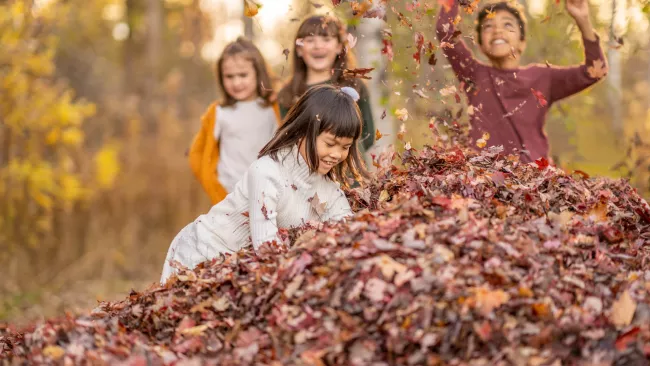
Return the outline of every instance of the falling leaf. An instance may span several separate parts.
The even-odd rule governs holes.
[[[373,79],[369,76],[366,75],[375,69],[373,68],[357,68],[355,69],[345,69],[344,72],[344,77],[349,79],[352,78],[369,79]]]
[[[480,148],[484,148],[486,146],[487,142],[485,139],[481,138],[476,140],[476,146]]]
[[[285,60],[289,61],[288,60],[288,58],[290,54],[290,50],[286,48],[285,48],[282,53],[283,53],[284,57],[285,55]]]
[[[409,116],[408,111],[406,108],[400,108],[402,109],[397,109],[395,112],[396,117],[401,121],[407,121]]]
[[[411,150],[412,147],[411,146],[410,140],[409,142],[406,142],[404,148],[407,151]]]
[[[457,92],[457,90],[455,86],[454,85],[450,85],[445,87],[439,91],[442,96],[444,97],[458,93]]]
[[[620,328],[630,325],[635,313],[636,307],[636,302],[632,298],[626,289],[621,296],[614,302],[611,309],[610,318],[611,323]]]
[[[414,91],[415,94],[424,99],[429,99],[429,96],[425,94],[426,93],[422,90],[418,90],[420,89]]]
[[[357,37],[356,37],[350,33],[348,33],[347,36],[347,44],[349,49],[353,49],[356,46],[357,42]]]
[[[384,109],[380,118],[382,120],[387,116],[387,112],[386,109]]]
[[[549,165],[549,163],[547,159],[543,157],[541,157],[534,161],[534,162],[539,170],[545,170]]]
[[[257,15],[262,5],[258,4],[252,0],[244,0],[244,15],[247,17],[253,17]]]
[[[297,38],[295,42],[295,45],[299,47],[303,47],[304,45],[304,39],[302,38]]]
[[[383,136],[383,134],[378,130],[380,129],[376,129],[375,136],[375,141],[376,141],[380,140]]]
[[[532,88],[531,87],[531,91],[537,100],[540,107],[546,107],[548,104],[547,100],[546,100],[544,95],[539,91]]]
[[[423,51],[424,45],[424,41],[425,41],[423,33],[418,31],[414,33],[415,52],[412,57],[416,62],[418,66],[420,64],[421,54]]]
[[[381,53],[386,55],[387,56],[389,61],[393,61],[394,54],[393,51],[393,45],[392,40],[388,39],[383,39],[382,41],[383,47],[381,51]]]
[[[606,65],[603,60],[599,59],[598,59],[593,62],[593,65],[588,67],[587,70],[589,76],[594,79],[600,79],[606,76],[608,71],[608,69]]]

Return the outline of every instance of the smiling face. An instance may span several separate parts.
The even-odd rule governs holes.
[[[481,51],[494,63],[502,63],[506,60],[510,59],[514,59],[518,60],[525,48],[525,42],[522,38],[521,28],[517,19],[512,13],[506,10],[497,10],[484,19],[480,27]]]
[[[315,72],[330,72],[335,63],[337,56],[343,51],[343,46],[336,36],[328,35],[309,35],[301,39],[300,44],[297,48],[297,53],[304,61],[307,67],[308,71]]]
[[[223,86],[227,94],[237,101],[249,101],[258,98],[257,85],[257,80],[256,71],[253,62],[240,55],[234,55],[224,59],[221,68]]]
[[[316,137],[316,151],[318,158],[318,163],[317,172],[321,175],[327,175],[334,167],[347,159],[354,140],[348,137],[338,137],[329,132],[323,132]],[[303,140],[300,145],[300,152],[306,160],[306,145]]]

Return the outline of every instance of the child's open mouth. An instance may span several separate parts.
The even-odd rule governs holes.
[[[508,43],[503,39],[499,39],[501,38],[497,39],[496,39],[491,42],[492,45],[504,45]]]
[[[321,159],[321,162],[323,167],[331,169],[332,167],[336,165],[336,163],[331,161],[326,161]]]

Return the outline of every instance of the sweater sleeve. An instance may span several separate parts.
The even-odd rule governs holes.
[[[326,214],[325,221],[339,221],[353,214],[349,202],[347,198],[341,189],[337,188],[333,195],[332,203],[328,208],[327,216]]]
[[[585,62],[581,65],[569,67],[552,67],[548,68],[550,75],[550,102],[552,102],[565,98],[581,91],[592,85],[605,76],[607,72],[607,63],[600,45],[600,40],[598,37],[594,42],[583,38],[585,58]]]
[[[458,1],[454,1],[454,4],[448,12],[443,5],[441,8],[436,25],[436,33],[444,54],[451,66],[458,79],[462,81],[469,79],[474,79],[476,68],[478,64],[472,53],[467,47],[464,41],[456,34],[457,30],[455,24],[455,20],[458,15],[459,9]]]
[[[364,150],[365,151],[369,150],[375,142],[375,126],[372,112],[372,108],[370,102],[370,95],[365,83],[362,83],[360,90],[360,98],[358,104],[363,120],[363,125],[361,139]]]
[[[280,241],[278,234],[277,217],[277,207],[282,193],[283,185],[280,179],[281,175],[279,164],[268,157],[264,157],[254,162],[249,168],[247,175],[248,175],[249,214],[251,237],[253,247],[256,251],[263,243],[275,240]]]

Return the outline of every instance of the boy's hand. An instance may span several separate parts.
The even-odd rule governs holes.
[[[577,21],[589,21],[589,5],[587,0],[566,0],[565,5],[567,12]]]
[[[596,35],[593,30],[590,19],[590,14],[588,0],[565,0],[565,6],[567,11],[574,19],[584,38],[590,41],[594,41],[597,39]]]

